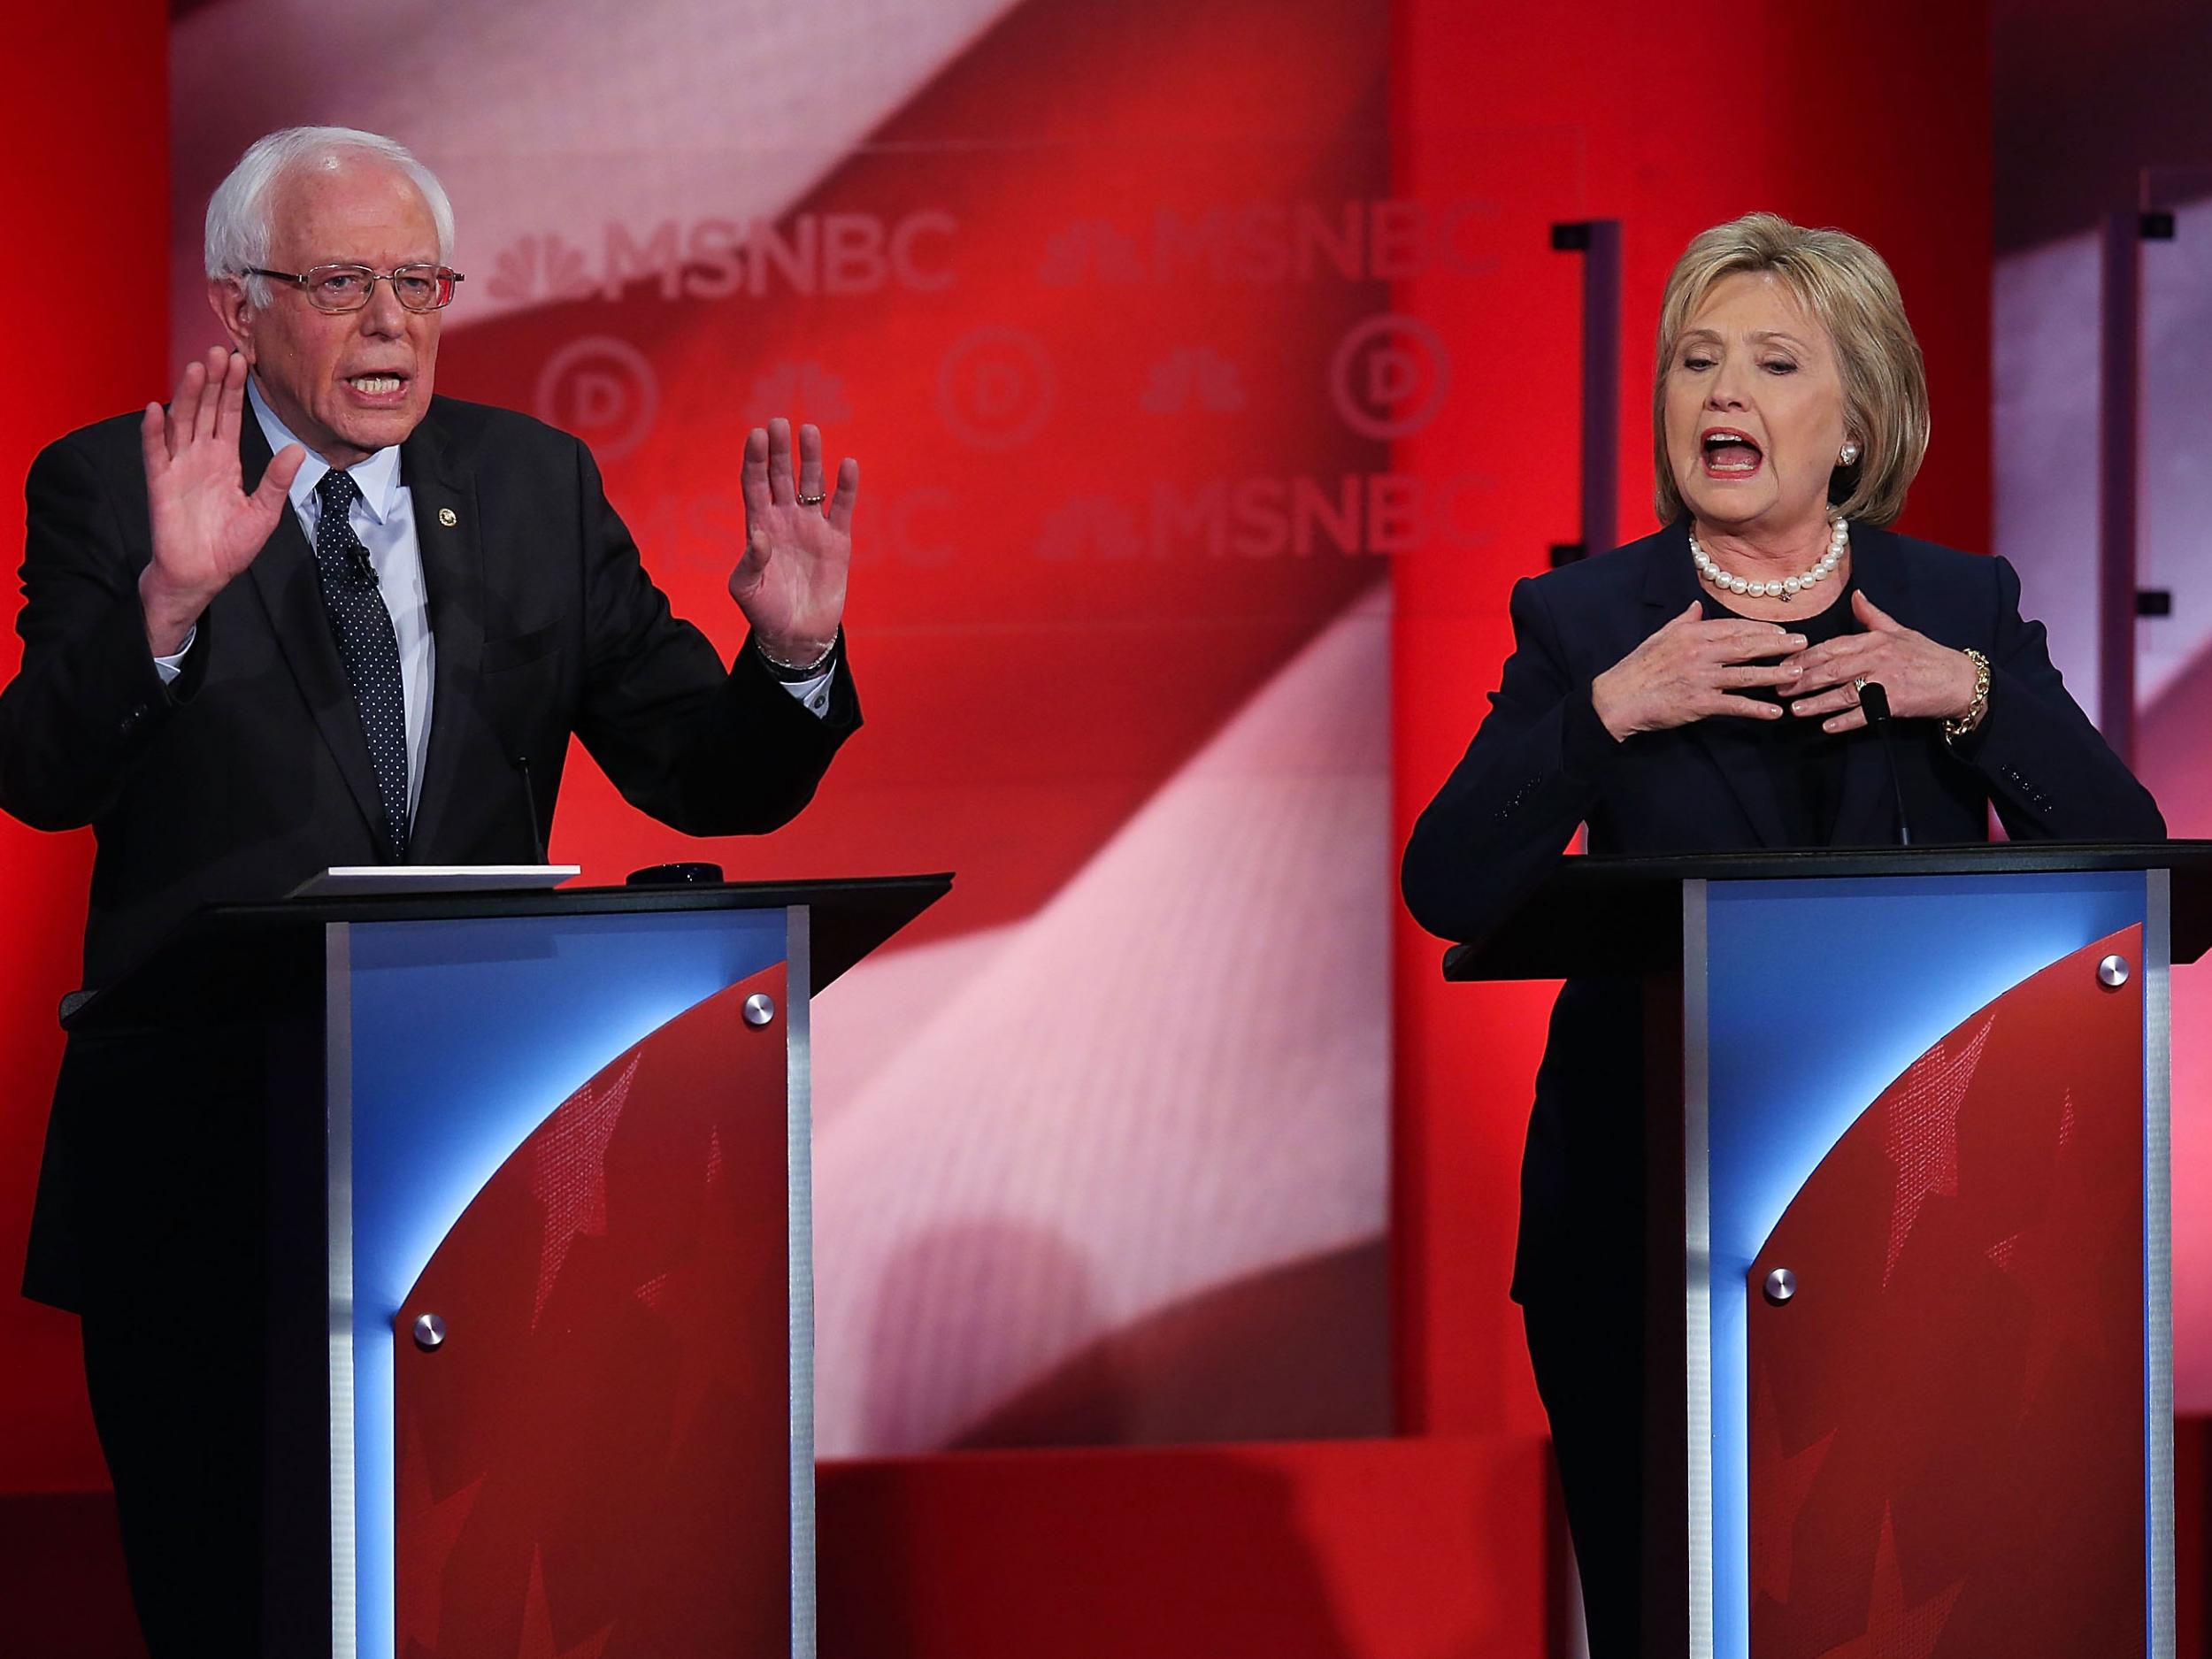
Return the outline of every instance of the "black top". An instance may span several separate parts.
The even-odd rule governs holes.
[[[1515,645],[1476,738],[1417,824],[1403,858],[1402,889],[1416,920],[1447,940],[1509,941],[1518,910],[1555,875],[1577,826],[1586,825],[1592,860],[1570,859],[1591,903],[1573,914],[1539,913],[1532,926],[1568,936],[1547,964],[1572,972],[1554,1011],[1525,1164],[1516,1294],[1526,1302],[1567,1297],[1587,1317],[1591,1285],[1640,1284],[1643,1237],[1643,997],[1635,980],[1606,976],[1641,964],[1603,962],[1598,947],[1635,926],[1607,880],[1607,855],[1677,861],[1755,854],[1793,863],[1851,856],[1776,850],[1802,841],[1779,780],[1801,774],[1775,762],[1774,745],[1812,741],[1747,719],[1711,719],[1615,741],[1592,708],[1591,684],[1671,618],[1711,597],[1691,561],[1685,520],[1632,545],[1521,581],[1510,597]],[[1971,738],[1948,745],[1935,719],[1893,720],[1895,784],[1878,739],[1835,742],[1841,783],[1824,846],[1896,849],[1897,796],[1902,794],[1916,846],[1889,858],[1929,858],[1947,846],[1985,842],[1993,807],[2013,840],[2007,858],[2057,842],[2157,842],[2166,836],[2159,810],[2074,703],[2048,657],[2043,627],[2020,615],[2018,578],[2004,559],[1971,556],[1859,524],[1852,531],[1852,583],[1879,608],[1942,645],[1982,650],[1993,671],[1988,713]]]
[[[1864,727],[1845,733],[1826,733],[1820,719],[1787,715],[1763,728],[1749,719],[1739,723],[1759,731],[1760,750],[1773,775],[1774,792],[1788,848],[1818,848],[1834,844],[1849,745],[1875,740],[1875,734]],[[1833,603],[1814,615],[1782,619],[1783,625],[1805,636],[1809,646],[1863,631],[1850,606],[1851,583],[1838,590]],[[1703,600],[1709,619],[1777,620],[1746,618],[1709,596]],[[1759,702],[1787,703],[1773,687],[1754,687],[1740,694]],[[1763,664],[1780,661],[1779,656],[1758,660]]]

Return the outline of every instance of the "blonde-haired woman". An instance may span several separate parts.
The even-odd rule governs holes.
[[[1661,310],[1654,396],[1655,504],[1663,529],[1602,557],[1517,583],[1510,599],[1517,645],[1471,748],[1417,824],[1403,860],[1403,894],[1417,920],[1447,939],[1479,938],[1521,899],[1584,824],[1594,855],[1896,844],[1900,803],[1916,844],[1984,841],[1992,806],[2013,839],[2159,840],[2166,833],[2159,810],[2067,694],[2007,562],[1947,549],[1891,532],[1929,442],[1923,362],[1889,267],[1857,238],[1755,213],[1697,236],[1670,276]],[[1642,1251],[1641,1008],[1633,986],[1571,980],[1555,1004],[1528,1140],[1515,1286],[1552,1429],[1585,1584],[1594,1659],[1634,1654],[1639,1596]],[[1898,780],[1895,791],[1859,695],[1870,681],[1886,690]],[[1801,960],[1774,964],[1778,992],[1820,990],[1820,941],[1808,939]]]

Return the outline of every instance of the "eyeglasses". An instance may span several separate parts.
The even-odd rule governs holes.
[[[427,264],[403,265],[381,273],[365,265],[331,264],[316,265],[302,274],[251,267],[243,273],[283,281],[300,288],[315,308],[327,313],[347,313],[368,306],[378,280],[388,280],[402,306],[413,312],[427,312],[446,307],[454,297],[455,285],[465,280],[462,274],[445,266]]]

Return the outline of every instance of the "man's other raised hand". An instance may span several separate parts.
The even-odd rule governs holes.
[[[275,528],[306,451],[295,443],[276,455],[250,496],[242,488],[238,439],[245,404],[246,364],[242,354],[214,349],[186,366],[170,404],[149,403],[142,420],[141,434],[150,518],[152,557],[138,584],[150,645],[155,657],[171,656],[180,648],[211,601],[252,561]]]
[[[771,658],[790,664],[810,664],[828,651],[835,639],[844,606],[860,469],[857,461],[847,457],[838,468],[833,492],[826,487],[821,434],[811,424],[800,426],[795,478],[790,422],[780,418],[748,434],[741,475],[747,524],[747,549],[729,578],[729,588]]]

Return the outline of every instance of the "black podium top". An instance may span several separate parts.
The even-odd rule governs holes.
[[[1664,970],[1678,963],[1681,942],[1680,886],[1686,880],[1739,880],[2166,870],[2171,871],[2171,961],[2193,962],[2212,946],[2212,841],[2172,841],[2145,844],[2008,842],[1923,849],[1822,849],[1647,857],[1564,856],[1531,896],[1486,938],[1453,946],[1444,956],[1444,977],[1454,981],[1542,979],[1584,976],[1632,976]]]
[[[65,1008],[63,1025],[72,1032],[259,1017],[306,993],[319,999],[324,962],[324,927],[329,924],[776,909],[805,904],[810,910],[810,990],[818,993],[949,890],[951,873],[813,881],[705,884],[529,891],[311,897],[211,906],[202,910],[115,984]]]

